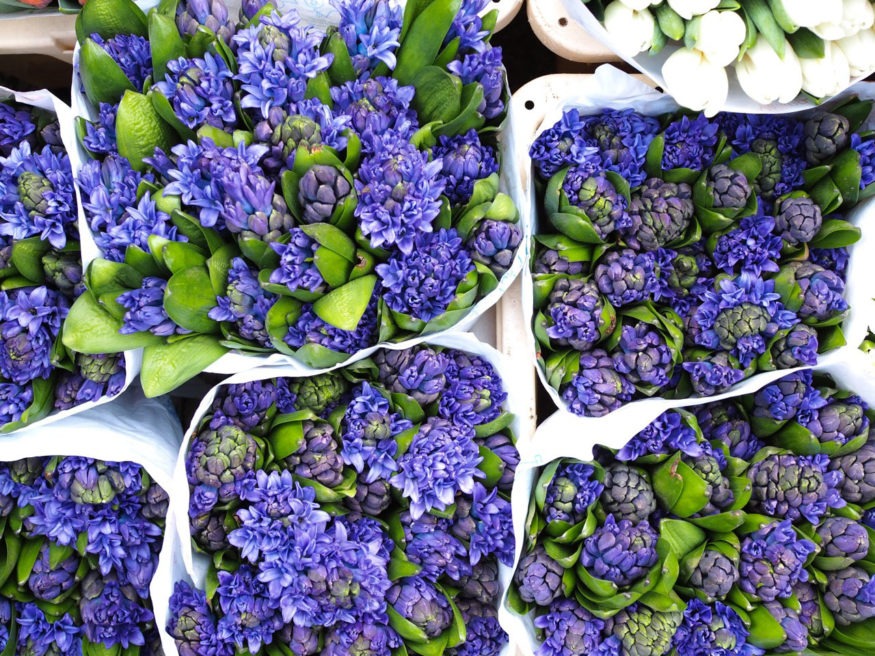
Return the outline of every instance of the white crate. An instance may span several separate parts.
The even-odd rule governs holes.
[[[612,51],[591,35],[576,21],[571,19],[561,0],[529,0],[527,7],[528,20],[534,33],[545,46],[560,57],[574,62],[587,63],[620,62],[620,58]]]

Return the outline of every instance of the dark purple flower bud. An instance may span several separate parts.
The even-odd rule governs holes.
[[[815,399],[818,395],[812,388],[812,375],[810,369],[792,373],[779,380],[764,387],[754,395],[754,404],[753,415],[778,421],[785,421],[793,419],[802,408],[810,409],[812,400],[812,391]]]
[[[205,27],[229,45],[235,30],[234,23],[229,16],[229,12],[224,0],[184,0],[177,5],[176,22],[180,33],[188,35],[195,35],[200,25]]]
[[[496,561],[490,558],[480,560],[472,569],[469,575],[462,577],[458,584],[459,590],[459,598],[474,600],[486,606],[494,607],[497,603],[502,591],[502,587],[498,577],[498,565]]]
[[[808,630],[801,620],[799,613],[795,609],[787,607],[776,601],[765,603],[764,606],[781,626],[786,635],[784,642],[773,649],[777,653],[800,653],[808,647]]]
[[[746,474],[752,483],[752,496],[748,506],[754,511],[778,518],[785,518],[795,521],[803,518],[816,525],[829,508],[837,508],[846,505],[839,492],[842,476],[841,472],[828,470],[830,462],[826,455],[800,456],[793,454],[773,454],[753,464]]]
[[[610,333],[614,326],[606,324],[605,302],[601,295],[597,284],[590,280],[559,278],[549,296],[545,314],[548,318],[547,335],[559,346],[569,346],[577,350],[585,351],[593,347],[601,338],[603,334]]]
[[[79,606],[84,636],[93,643],[119,644],[125,649],[132,645],[142,645],[146,642],[141,628],[153,619],[153,613],[142,605],[142,601],[132,587],[120,585],[115,575],[111,574],[106,576],[95,570],[86,575],[81,584]]]
[[[582,210],[591,221],[600,238],[607,239],[615,230],[628,227],[630,218],[626,212],[627,204],[625,197],[620,194],[608,178],[602,173],[595,171],[591,166],[583,165],[570,168],[563,182],[562,188],[572,205]]]
[[[472,250],[472,257],[475,261],[487,265],[499,279],[508,271],[512,264],[518,248],[522,240],[522,233],[518,224],[507,221],[485,219],[478,224],[475,230],[468,239],[469,246]]]
[[[309,652],[323,656],[345,656],[353,654],[357,656],[387,656],[393,653],[394,649],[401,646],[402,642],[400,636],[390,627],[384,624],[360,621],[353,623],[339,623],[328,629],[324,647],[321,651]]]
[[[643,469],[623,463],[615,463],[605,469],[604,489],[600,499],[603,510],[618,520],[628,520],[635,523],[643,522],[649,519],[651,514],[656,511],[656,502],[649,474]]]
[[[60,253],[53,251],[48,251],[42,258],[43,269],[47,279],[60,291],[64,294],[71,297],[78,297],[85,289],[82,279],[82,271],[81,256],[77,253]]]
[[[802,366],[810,366],[816,364],[819,345],[817,331],[813,328],[800,322],[785,335],[777,339],[770,347],[770,353],[777,369],[787,369]]]
[[[845,285],[840,276],[833,272],[811,262],[792,262],[786,265],[793,273],[796,281],[802,292],[802,305],[796,312],[801,319],[808,319],[812,321],[822,321],[832,318],[848,309],[848,302],[844,299]]]
[[[691,573],[689,581],[690,586],[706,595],[710,600],[723,599],[735,585],[739,578],[739,572],[737,560],[732,559],[716,549],[707,549]]]
[[[289,382],[289,391],[296,396],[296,408],[300,410],[305,409],[311,410],[315,413],[321,415],[328,409],[337,403],[347,390],[347,384],[341,376],[333,373],[328,373],[309,377],[294,379]]]
[[[586,263],[579,261],[570,261],[561,251],[540,248],[532,269],[534,274],[560,274],[570,276],[579,276],[585,269]]]
[[[617,652],[607,651],[607,654],[616,653],[626,656],[662,656],[670,650],[671,642],[683,619],[683,615],[680,611],[658,612],[644,605],[634,604],[622,610],[609,621],[612,635],[621,641]]]
[[[849,143],[850,124],[848,118],[839,114],[827,112],[822,112],[806,121],[804,127],[804,142],[806,159],[809,164],[816,166],[824,163],[848,147]]]
[[[443,164],[442,175],[446,180],[445,194],[453,206],[464,205],[470,200],[475,182],[499,171],[494,149],[487,145],[481,143],[478,133],[472,129],[466,133],[451,137],[440,135],[438,143],[432,150],[432,155],[435,160],[441,160]]]
[[[819,233],[823,220],[819,205],[807,196],[795,197],[791,196],[779,201],[775,210],[775,230],[787,244],[794,245],[811,241]]]
[[[650,178],[638,189],[633,193],[629,209],[632,225],[623,233],[630,248],[652,251],[668,245],[682,237],[689,225],[694,213],[694,207],[691,188],[685,183],[670,183],[657,178]]]
[[[280,630],[275,633],[273,642],[277,644],[287,645],[294,656],[316,656],[323,653],[320,648],[320,632],[319,627],[302,627],[290,623],[283,626]]]
[[[379,370],[379,379],[390,392],[408,394],[423,406],[432,403],[439,398],[446,385],[445,373],[450,361],[447,356],[428,347],[423,346],[404,350],[390,350],[386,349],[379,351],[372,357]]]
[[[869,407],[860,397],[853,395],[843,399],[831,399],[824,404],[822,398],[818,394],[817,399],[821,403],[813,404],[809,412],[799,420],[800,424],[809,429],[821,443],[833,442],[839,445],[843,445],[858,437],[869,435],[870,422],[865,413]]]
[[[203,483],[219,490],[219,499],[224,502],[236,498],[235,485],[247,472],[256,470],[261,459],[261,450],[255,438],[236,426],[226,425],[215,430],[201,431],[194,440],[187,459],[188,479],[192,485]]]
[[[620,586],[627,586],[643,577],[657,562],[656,543],[659,536],[647,522],[634,523],[629,520],[623,519],[616,521],[613,515],[608,515],[603,525],[585,540],[580,562],[594,577],[612,582]]]
[[[800,538],[793,528],[789,519],[778,522],[771,523],[744,538],[740,551],[741,558],[739,568],[740,575],[739,588],[765,602],[792,595],[792,586],[798,582],[808,580],[808,574],[804,567],[809,556],[816,551],[816,545],[809,540]]]
[[[757,436],[752,433],[750,424],[742,409],[734,401],[729,400],[697,406],[693,409],[700,428],[706,441],[719,440],[729,446],[729,454],[734,457],[749,460],[763,445]]]
[[[134,484],[117,463],[109,463],[88,458],[68,457],[59,462],[56,470],[56,474],[59,488],[69,491],[70,499],[76,504],[104,504],[111,503]]]
[[[561,392],[563,401],[567,404],[570,411],[578,415],[599,417],[615,410],[632,399],[636,389],[626,376],[616,371],[612,360],[602,348],[580,354],[580,371],[572,377],[570,382]]]
[[[186,581],[177,581],[171,596],[166,630],[174,640],[181,656],[201,656],[206,653],[215,656],[230,656],[233,652],[233,645],[219,639],[216,624],[216,619],[210,609],[204,593],[192,587]]]
[[[468,560],[468,551],[465,545],[456,537],[445,531],[438,529],[433,531],[413,534],[407,542],[405,553],[412,562],[423,567],[419,575],[432,582],[437,583],[439,579],[445,575],[456,582],[471,573],[471,566]]]
[[[344,504],[353,511],[372,516],[380,516],[388,507],[391,501],[391,486],[387,481],[379,479],[369,484],[360,479],[357,483],[355,496],[344,500]]]
[[[724,351],[720,351],[706,355],[702,360],[691,362],[683,362],[682,368],[689,373],[691,384],[695,393],[700,396],[711,396],[723,392],[744,378],[744,372],[731,355]]]
[[[857,566],[852,566],[834,573],[828,578],[823,598],[826,606],[832,613],[838,625],[845,626],[875,617],[875,578],[871,578],[867,571]]]
[[[708,172],[708,184],[711,191],[714,209],[741,209],[746,205],[751,193],[751,187],[746,177],[743,173],[732,168],[726,164],[718,164],[711,167]]]
[[[661,334],[651,326],[642,322],[634,326],[624,325],[617,350],[613,353],[613,361],[617,371],[625,375],[633,384],[652,385],[660,388],[666,386],[670,379],[674,362],[672,354]]]
[[[840,479],[839,490],[842,498],[849,502],[859,504],[867,504],[875,499],[875,445],[867,444],[858,450],[846,455],[833,458],[829,466],[830,470],[840,472],[844,476]]]
[[[328,422],[307,420],[303,422],[303,440],[297,451],[284,459],[285,465],[295,474],[303,478],[316,481],[327,487],[332,488],[340,484],[343,479],[343,459],[339,451],[339,446],[332,427]]]
[[[516,447],[513,440],[507,435],[503,433],[496,433],[484,439],[476,439],[477,444],[490,450],[501,459],[502,467],[502,473],[496,487],[503,492],[509,492],[512,486],[516,469],[520,460],[519,452]]]
[[[55,566],[51,567],[50,558],[51,544],[45,541],[41,548],[27,582],[27,586],[36,599],[44,601],[52,601],[72,588],[77,582],[76,572],[79,566],[80,560],[78,555],[73,550]]]
[[[822,524],[817,528],[817,533],[820,539],[821,550],[820,555],[828,557],[849,558],[856,561],[866,557],[869,549],[869,537],[866,528],[857,522],[846,517],[831,517],[824,520]]]
[[[253,435],[263,436],[269,429],[269,423],[275,412],[276,388],[273,382],[268,380],[262,380],[225,386],[213,401],[212,408],[214,415],[209,426],[214,429],[222,425],[230,423]]]
[[[424,631],[428,638],[436,638],[452,624],[453,615],[449,602],[443,594],[424,578],[417,576],[404,578],[395,582],[386,595],[386,601],[403,617],[411,622]]]
[[[655,283],[654,260],[650,253],[637,253],[630,249],[608,251],[594,269],[594,278],[600,290],[615,307],[641,302],[650,296]]]
[[[598,648],[603,638],[602,634],[605,624],[604,620],[595,617],[575,600],[562,598],[554,601],[547,612],[537,617],[534,622],[535,626],[544,632],[544,642],[537,652],[537,656],[595,655],[599,653]]]
[[[824,637],[825,633],[825,629],[823,623],[823,615],[821,605],[821,596],[814,584],[810,582],[800,582],[793,586],[793,592],[800,606],[799,619],[807,629],[810,636],[817,639]]]
[[[724,656],[754,656],[756,647],[747,644],[749,632],[744,622],[734,609],[718,601],[709,606],[698,599],[692,599],[687,605],[683,614],[683,620],[672,639],[672,645],[676,654],[720,654]]]
[[[153,521],[162,521],[166,515],[169,503],[169,497],[162,487],[153,481],[145,493],[141,510],[142,515],[147,519]]]
[[[308,224],[328,222],[337,207],[341,206],[352,193],[352,186],[340,170],[333,166],[317,164],[310,168],[301,179],[299,184],[298,197],[303,213],[301,219],[303,223]]]
[[[562,578],[565,571],[563,567],[547,554],[543,547],[539,545],[521,559],[514,577],[514,582],[517,587],[520,597],[527,603],[534,603],[540,606],[548,606],[563,594]]]
[[[591,505],[597,501],[605,486],[595,478],[595,468],[591,465],[578,462],[567,462],[561,464],[547,487],[544,502],[545,518],[547,522],[560,521],[576,524],[584,520]]]
[[[228,530],[225,525],[225,514],[221,512],[214,512],[191,518],[190,523],[191,535],[196,544],[207,553],[216,553],[231,547],[228,538]]]

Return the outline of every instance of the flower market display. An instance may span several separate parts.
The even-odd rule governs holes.
[[[729,103],[766,105],[793,102],[801,94],[813,100],[831,97],[843,91],[853,81],[864,78],[875,70],[875,4],[870,0],[747,0],[743,2],[712,0],[581,0],[566,0],[567,9],[590,29],[602,24],[608,44],[622,56],[633,59],[643,71],[660,77],[659,82],[680,104],[694,110],[706,110],[712,115]]]
[[[499,190],[498,126],[506,110],[501,50],[488,43],[497,12],[479,16],[487,0],[439,0],[401,4],[371,0],[336,0],[341,23],[324,33],[270,3],[244,2],[239,17],[231,16],[221,0],[165,2],[146,16],[130,0],[97,0],[86,5],[76,24],[80,43],[77,72],[95,119],[79,121],[80,140],[90,157],[77,176],[86,218],[102,256],[89,264],[88,292],[71,310],[64,342],[78,351],[144,348],[142,378],[148,395],[167,392],[230,352],[258,355],[280,353],[315,369],[333,366],[382,341],[396,342],[446,329],[473,311],[477,301],[496,289],[513,264],[522,236],[514,201]]]
[[[162,653],[157,628],[154,623],[149,588],[157,564],[168,503],[167,493],[151,479],[144,469],[130,462],[114,463],[79,457],[31,458],[0,464],[0,525],[3,555],[0,571],[0,652],[7,654],[87,656],[91,655],[158,656]]]
[[[520,613],[532,611],[540,639],[537,656],[680,655],[799,653],[861,655],[871,650],[875,613],[875,443],[870,436],[871,411],[867,403],[853,392],[837,388],[829,376],[806,369],[793,372],[752,394],[662,414],[618,450],[595,446],[593,461],[558,459],[541,469],[531,496],[524,549],[508,601]]]
[[[631,401],[650,396],[677,398],[718,394],[757,372],[816,364],[818,354],[844,344],[841,326],[850,309],[844,296],[850,246],[861,234],[848,215],[873,192],[875,143],[862,126],[872,103],[854,100],[832,110],[803,117],[725,114],[709,119],[702,115],[675,114],[650,117],[625,108],[582,117],[576,109],[566,109],[560,121],[537,136],[530,150],[541,208],[532,261],[535,336],[543,381],[553,387],[571,413],[587,416],[602,416]]]
[[[498,623],[499,565],[512,566],[514,546],[509,494],[518,459],[500,376],[486,358],[454,349],[421,346],[401,351],[383,350],[340,371],[306,378],[271,378],[221,387],[194,434],[184,463],[191,494],[188,512],[194,548],[210,557],[205,592],[179,580],[172,595],[167,630],[185,656],[231,656],[236,653],[340,656],[348,654],[497,655],[508,639]]]
[[[70,352],[61,342],[62,325],[76,299],[84,293],[84,284],[77,223],[77,207],[70,161],[61,141],[57,116],[45,110],[0,100],[0,282],[0,430],[7,432],[43,418],[54,411],[63,411],[119,393],[126,383],[124,354],[84,354]]]

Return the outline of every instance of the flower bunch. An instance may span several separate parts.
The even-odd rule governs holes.
[[[469,313],[476,302],[494,289],[511,266],[522,237],[515,203],[499,189],[499,158],[495,130],[505,113],[504,73],[500,50],[489,43],[497,12],[484,13],[487,0],[439,0],[407,6],[373,0],[333,0],[340,23],[324,33],[268,2],[245,2],[238,17],[230,16],[222,0],[185,0],[163,4],[146,16],[129,0],[99,0],[86,6],[78,21],[82,87],[95,109],[93,121],[80,120],[81,142],[92,156],[78,175],[85,211],[103,257],[90,265],[109,274],[93,282],[71,318],[69,343],[94,344],[104,338],[85,331],[86,321],[99,317],[120,348],[144,347],[144,385],[149,395],[166,391],[230,351],[252,354],[280,352],[315,368],[332,366],[377,343],[444,330]],[[152,364],[170,357],[182,364],[177,381],[149,376]],[[115,34],[115,21],[102,22],[102,6],[127,15],[130,34]]]
[[[407,350],[384,351],[340,371],[301,379],[276,378],[222,387],[193,438],[185,461],[190,493],[189,515],[193,544],[210,558],[206,595],[183,581],[176,583],[167,629],[184,655],[227,656],[241,652],[339,656],[353,653],[386,656],[403,653],[485,656],[498,654],[507,639],[497,620],[499,565],[512,565],[514,545],[509,493],[518,460],[500,377],[488,360],[462,351],[422,346]]]
[[[683,105],[695,110],[709,109],[712,114],[725,105],[729,93],[730,67],[743,92],[757,104],[789,103],[802,93],[821,99],[839,93],[855,78],[865,77],[875,70],[875,30],[875,4],[869,0],[826,0],[820,3],[801,0],[762,0],[728,4],[713,0],[613,0],[594,2],[583,0],[604,26],[622,54],[633,57],[645,51],[653,55],[670,46],[672,52],[662,59],[661,71],[668,91]]]
[[[86,352],[74,353],[65,349],[61,342],[62,326],[71,306],[85,289],[78,241],[77,208],[70,161],[60,139],[57,117],[43,110],[0,101],[0,278],[3,282],[0,294],[0,425],[3,431],[13,430],[43,418],[54,410],[66,410],[83,403],[118,394],[125,384],[125,363],[122,355]]]
[[[103,654],[149,655],[162,653],[148,590],[157,565],[169,497],[138,464],[107,462],[81,457],[28,458],[0,465],[0,521],[4,554],[0,580],[0,645],[6,654],[68,654],[72,656]]]
[[[556,460],[542,469],[535,485],[524,548],[508,601],[518,613],[534,612],[534,625],[543,633],[538,656],[666,654],[748,656],[786,652],[851,653],[871,638],[875,623],[875,530],[875,443],[869,430],[873,414],[866,402],[849,391],[837,389],[828,378],[804,368],[769,384],[754,394],[664,413],[617,450],[596,445],[593,461]]]
[[[718,393],[759,371],[816,364],[817,354],[844,344],[840,326],[850,309],[844,295],[849,246],[860,238],[860,230],[842,218],[873,191],[875,142],[859,130],[871,104],[852,101],[830,113],[822,112],[809,117],[721,114],[714,118],[684,115],[643,116],[627,108],[582,117],[574,108],[535,139],[530,151],[543,203],[541,234],[536,235],[532,267],[535,309],[534,330],[547,380],[574,414],[600,417],[630,401],[652,395],[675,398]]]

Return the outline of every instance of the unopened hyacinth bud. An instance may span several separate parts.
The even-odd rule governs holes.
[[[714,209],[727,209],[731,210],[744,208],[751,194],[750,183],[742,172],[736,170],[725,164],[716,164],[708,170],[708,183],[712,197]]]
[[[84,354],[76,353],[76,363],[83,377],[96,383],[113,385],[111,381],[124,382],[125,364],[122,354]]]
[[[188,477],[191,484],[203,483],[219,490],[220,501],[228,501],[236,497],[235,483],[243,478],[246,473],[255,469],[260,458],[259,446],[254,437],[236,426],[227,425],[214,430],[203,431],[196,436],[188,457]]]
[[[216,621],[211,612],[204,593],[193,588],[186,581],[177,581],[169,603],[169,611],[166,630],[175,641],[181,656],[198,656],[215,647],[216,627]]]
[[[176,24],[181,34],[195,35],[201,25],[214,33],[224,42],[229,43],[234,33],[234,23],[230,19],[228,9],[224,0],[185,0],[177,6]]]
[[[587,512],[590,506],[598,499],[603,487],[602,483],[595,478],[595,469],[592,465],[576,462],[571,462],[560,465],[546,490],[544,511],[547,522],[560,521],[576,524],[586,519]]]
[[[72,588],[77,582],[76,572],[80,562],[79,556],[73,551],[54,566],[51,563],[50,542],[45,542],[41,548],[27,582],[27,586],[36,599],[44,601],[52,601]]]
[[[654,261],[651,253],[637,253],[630,249],[611,250],[599,261],[594,270],[594,278],[600,290],[615,307],[641,302],[651,294],[655,282]]]
[[[690,586],[701,592],[711,600],[722,599],[727,595],[739,579],[738,563],[720,551],[713,549],[707,549],[691,572],[689,580]]]
[[[814,321],[822,321],[832,318],[848,309],[848,304],[844,298],[845,284],[841,277],[831,271],[809,261],[803,262],[792,262],[786,266],[793,272],[795,280],[802,292],[802,305],[797,311],[799,318]]]
[[[32,457],[16,460],[9,464],[9,472],[10,476],[15,483],[26,486],[33,486],[36,481],[43,476],[46,470],[46,466],[47,460],[40,457]]]
[[[445,373],[450,362],[447,355],[424,346],[401,350],[381,350],[372,357],[379,370],[379,379],[390,392],[406,394],[412,397],[423,406],[430,404],[437,400],[447,385]]]
[[[353,511],[372,516],[380,516],[388,507],[391,501],[391,486],[387,481],[379,479],[371,483],[366,483],[361,479],[357,483],[355,496],[344,499],[344,504]]]
[[[603,637],[604,621],[594,616],[574,599],[563,598],[555,601],[546,613],[538,616],[534,622],[535,626],[543,631],[544,643],[538,651],[538,656],[562,655],[563,656],[596,654]]]
[[[785,638],[783,643],[774,648],[774,653],[799,653],[806,649],[808,642],[808,630],[802,622],[799,614],[796,609],[785,606],[779,602],[773,601],[763,605],[780,625],[784,632]]]
[[[866,413],[869,405],[855,395],[844,399],[832,399],[822,406],[816,405],[801,423],[822,443],[834,442],[840,446],[858,437],[865,437],[869,435],[870,423]]]
[[[770,354],[777,369],[788,369],[800,366],[810,366],[816,364],[818,348],[818,335],[815,329],[803,323],[799,323],[795,326],[785,335],[776,339],[770,348]]]
[[[866,444],[855,452],[832,459],[829,466],[830,470],[839,472],[843,475],[839,484],[839,490],[842,498],[849,502],[859,504],[867,504],[875,499],[875,444]]]
[[[571,167],[563,182],[563,190],[567,195],[571,204],[583,211],[591,221],[600,238],[605,239],[616,230],[628,226],[628,217],[626,213],[626,200],[617,190],[610,180],[603,173],[595,173],[587,166]]]
[[[50,208],[50,200],[53,190],[53,185],[48,179],[38,173],[25,170],[20,173],[17,181],[19,197],[23,207],[31,216],[46,215]]]
[[[613,327],[604,325],[604,303],[597,284],[593,281],[577,279],[562,278],[557,280],[549,296],[545,313],[553,323],[547,327],[547,335],[559,346],[569,346],[577,350],[586,351],[600,341],[602,330],[609,332]]]
[[[539,545],[521,559],[514,578],[520,597],[527,603],[532,603],[542,606],[548,606],[563,593],[562,579],[565,569],[546,553],[543,547]]]
[[[284,118],[282,122],[276,126],[269,141],[281,150],[282,161],[289,163],[296,150],[299,146],[311,147],[322,143],[321,129],[317,123],[308,117],[297,115],[291,115]]]
[[[42,258],[42,266],[47,279],[60,291],[68,296],[78,297],[85,289],[82,277],[83,273],[80,253],[68,253],[49,251]]]
[[[600,499],[602,507],[606,513],[613,515],[616,520],[627,520],[637,523],[648,520],[650,516],[656,509],[656,502],[649,474],[643,469],[623,463],[615,463],[605,469],[604,489]]]
[[[132,481],[127,477],[118,464],[94,460],[88,458],[68,457],[59,462],[56,473],[60,486],[69,490],[70,498],[74,503],[83,504],[100,504],[113,502],[119,494],[123,493]]]
[[[758,155],[762,166],[761,171],[754,183],[754,189],[757,194],[769,200],[775,197],[776,188],[782,177],[782,154],[776,141],[764,138],[757,138],[750,145],[750,151]]]
[[[865,526],[851,519],[843,517],[831,517],[824,520],[817,530],[821,548],[819,556],[845,558],[856,561],[866,557],[869,549],[869,536]]]
[[[302,209],[301,221],[306,224],[320,223],[329,221],[333,213],[350,195],[352,191],[352,186],[340,170],[334,166],[318,164],[311,167],[300,180],[298,192],[298,200]]]
[[[741,409],[734,401],[729,400],[697,406],[694,410],[697,421],[706,441],[719,440],[729,447],[729,454],[734,457],[748,460],[763,446],[758,437],[752,433],[750,423]]]
[[[778,203],[775,212],[775,230],[787,244],[794,245],[811,241],[817,235],[821,228],[823,220],[820,206],[808,196],[786,197]]]
[[[659,612],[641,604],[634,604],[618,612],[610,621],[612,635],[619,639],[621,647],[619,653],[625,656],[661,656],[667,653],[671,646],[671,641],[682,621],[684,615],[679,611]]]
[[[522,240],[522,233],[518,224],[505,221],[486,219],[479,223],[469,239],[473,259],[489,267],[496,276],[500,277],[510,269],[518,248]]]
[[[498,563],[491,559],[481,559],[472,569],[471,573],[459,581],[459,598],[471,599],[488,606],[495,606],[501,594],[502,587],[499,581]]]
[[[289,383],[289,389],[296,397],[296,408],[301,409],[308,409],[317,414],[322,414],[330,406],[338,402],[341,396],[346,390],[346,383],[339,375],[331,373],[295,379]]]
[[[623,327],[617,350],[613,354],[613,361],[617,371],[623,374],[634,384],[662,387],[668,384],[673,366],[673,359],[671,351],[660,333],[646,323],[641,322],[633,326],[627,325]]]
[[[700,512],[701,516],[715,514],[727,509],[734,501],[734,495],[729,481],[722,473],[720,464],[714,456],[708,455],[702,455],[697,457],[685,459],[686,463],[694,470],[707,485],[705,492],[710,500]]]
[[[210,428],[217,428],[222,425],[230,423],[254,435],[264,435],[268,429],[269,420],[272,416],[277,395],[275,385],[270,381],[265,380],[229,385],[223,389],[221,394],[214,400],[212,406],[214,414],[210,424]]]
[[[804,142],[806,158],[809,164],[816,166],[824,163],[848,147],[849,143],[850,124],[848,118],[839,114],[825,112],[817,115],[806,121],[804,128]]]
[[[656,550],[658,535],[647,522],[634,523],[625,519],[616,521],[613,515],[608,515],[603,525],[596,529],[592,536],[586,538],[580,558],[580,562],[593,577],[613,582],[619,586],[629,585],[641,578],[656,564],[658,557]]]
[[[823,637],[825,633],[825,628],[823,624],[823,615],[821,605],[821,597],[817,587],[812,582],[799,582],[793,586],[793,594],[799,603],[800,609],[799,616],[802,623],[808,630],[810,636],[817,638]]]
[[[538,274],[560,274],[570,276],[577,276],[584,272],[587,263],[580,261],[571,261],[559,251],[552,249],[542,249],[536,258],[533,267],[533,273]]]
[[[838,625],[846,625],[863,621],[875,616],[875,578],[871,578],[867,571],[857,566],[852,566],[833,573],[829,576],[823,598],[825,604],[832,613]]]
[[[143,500],[144,502],[141,511],[145,518],[153,521],[158,520],[163,520],[166,515],[169,503],[169,496],[159,484],[153,482],[147,490]]]
[[[228,548],[230,544],[228,539],[224,513],[207,513],[200,516],[192,518],[190,524],[191,535],[197,545],[207,553],[216,553]]]
[[[771,455],[752,465],[747,474],[752,483],[752,495],[748,506],[755,512],[759,512],[773,517],[789,519],[793,521],[804,519],[816,525],[829,508],[837,508],[845,505],[845,501],[840,497],[838,487],[843,476],[840,472],[828,470],[830,462],[826,455],[801,456],[787,453]]]
[[[779,380],[764,387],[754,395],[754,401],[753,416],[782,421],[793,419],[802,408],[809,408],[811,404],[812,377],[809,369],[789,374]]]
[[[316,481],[327,487],[332,488],[340,484],[343,478],[343,462],[332,426],[328,422],[307,420],[302,423],[303,439],[297,451],[284,459],[285,465],[295,474],[303,478]]]
[[[629,211],[632,220],[631,225],[626,232],[627,243],[634,247],[639,245],[642,250],[652,251],[670,244],[684,235],[694,214],[691,188],[685,183],[670,183],[657,178],[649,178],[632,196]]]
[[[581,416],[603,416],[615,410],[633,398],[635,388],[626,376],[616,371],[612,358],[602,349],[595,349],[590,352],[581,353],[579,373],[575,374],[570,382],[561,392],[562,398],[572,412]]]
[[[817,548],[812,541],[799,537],[791,524],[790,519],[769,524],[744,538],[741,546],[739,570],[740,576],[738,584],[741,590],[766,602],[792,595],[792,588],[798,581],[808,581],[808,574],[804,567],[807,559]]]
[[[288,646],[293,656],[316,656],[323,653],[320,649],[320,632],[319,627],[303,627],[290,623],[285,625],[278,631],[274,635],[274,643]]]
[[[444,595],[430,583],[423,578],[418,576],[404,578],[395,582],[386,595],[386,602],[392,606],[397,613],[421,629],[429,639],[435,638],[450,626],[453,620],[453,613],[449,602]]]

